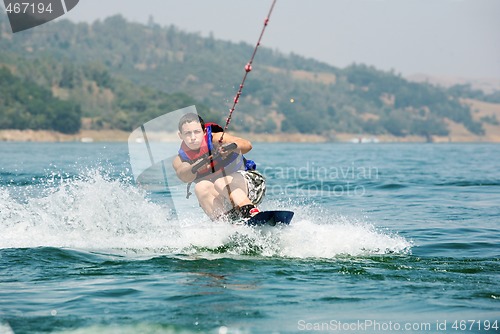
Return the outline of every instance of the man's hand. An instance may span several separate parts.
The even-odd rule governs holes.
[[[220,146],[218,149],[218,154],[224,159],[226,159],[228,155],[238,148],[236,143],[230,143]]]
[[[200,159],[193,164],[191,170],[193,174],[198,172],[199,170],[203,171],[203,168],[207,169],[212,168],[211,163],[211,161],[219,157],[223,159],[227,158],[228,155],[238,147],[236,143],[230,143],[218,147],[216,152],[210,156],[206,158]]]
[[[211,168],[211,164],[210,164],[212,155],[206,158],[201,158],[194,163],[191,168],[191,172],[194,174],[195,174],[199,171],[203,172],[207,169]]]

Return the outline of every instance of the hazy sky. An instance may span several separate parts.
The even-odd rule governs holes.
[[[368,64],[384,70],[392,69],[404,75],[419,74],[474,78],[500,78],[500,0],[278,0],[265,35],[262,45],[287,53],[291,52],[323,61],[335,66],[344,67],[354,62]],[[146,23],[151,15],[155,22],[163,26],[173,24],[185,31],[198,32],[207,37],[211,31],[217,39],[255,43],[273,0],[81,0],[79,5],[63,17],[76,21],[91,21],[119,13],[129,20]]]

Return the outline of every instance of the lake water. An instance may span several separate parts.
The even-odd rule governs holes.
[[[209,221],[199,210],[172,220],[158,197],[152,197],[134,185],[126,143],[0,143],[0,333],[305,333],[310,332],[355,333],[487,333],[500,332],[500,146],[491,144],[255,144],[250,156],[267,177],[268,194],[260,209],[290,209],[296,213],[290,226],[274,228],[237,227]]]

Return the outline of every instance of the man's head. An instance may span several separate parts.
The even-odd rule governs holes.
[[[189,149],[194,150],[198,150],[202,144],[205,133],[205,124],[202,118],[198,115],[194,113],[188,113],[181,117],[179,121],[178,126],[179,131],[178,134],[180,139],[187,145]]]

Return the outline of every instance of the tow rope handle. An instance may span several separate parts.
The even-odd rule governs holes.
[[[200,161],[195,163],[192,167],[191,171],[193,174],[197,173],[200,168],[206,165],[219,157],[220,155],[219,151],[216,151],[215,153],[205,158],[200,160]],[[229,152],[234,150],[238,147],[236,143],[230,143],[228,144],[222,146],[222,147],[225,152]]]
[[[232,107],[229,111],[229,114],[226,120],[226,124],[225,125],[221,136],[218,143],[222,144],[224,135],[231,121],[232,115],[235,109],[243,90],[244,84],[248,74],[252,69],[252,64],[258,48],[259,47],[266,28],[269,22],[269,20],[277,0],[273,0],[273,2],[271,6],[268,14],[264,21],[264,24],[260,35],[249,62],[244,67],[245,72],[241,83],[235,97],[234,98]]]

